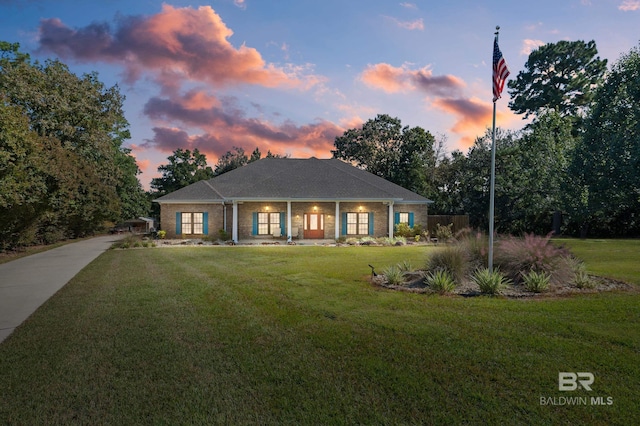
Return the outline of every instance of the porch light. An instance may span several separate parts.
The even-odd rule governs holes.
[[[265,207],[266,211],[269,211],[270,207],[268,206]]]
[[[317,206],[313,206],[313,210],[316,211],[317,211]]]

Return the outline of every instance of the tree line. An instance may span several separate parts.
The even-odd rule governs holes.
[[[249,155],[239,146],[222,155],[213,168],[207,165],[206,157],[197,150],[177,149],[158,170],[162,176],[151,181],[151,191],[145,193],[137,177],[140,171],[132,154],[123,144],[131,135],[123,110],[124,97],[117,86],[105,87],[94,72],[78,77],[58,60],[34,61],[15,44],[0,41],[0,250],[88,235],[108,224],[151,213],[150,200],[202,179],[208,179],[263,158],[258,147]],[[598,58],[595,42],[565,41],[544,45],[532,52],[519,75],[508,83],[511,110],[533,120],[519,131],[498,130],[496,141],[496,231],[517,234],[528,232],[545,234],[554,229],[569,235],[640,236],[640,50],[638,46],[622,56],[609,71],[605,60]],[[445,153],[446,138],[418,127],[402,126],[401,120],[382,113],[357,128],[350,129],[335,139],[332,157],[342,159],[433,200],[432,214],[469,214],[472,226],[487,229],[488,217],[491,133],[478,136],[470,150]],[[281,157],[268,152],[266,157]]]
[[[533,120],[520,131],[496,131],[496,178],[495,223],[497,232],[514,234],[531,233],[545,234],[551,231],[578,236],[640,236],[640,83],[640,49],[636,47],[622,57],[607,71],[607,61],[598,58],[595,42],[563,41],[544,45],[533,51],[516,79],[509,81],[510,109]],[[431,212],[437,214],[469,214],[472,226],[486,230],[488,226],[491,144],[491,131],[478,137],[466,154],[457,149],[449,155],[444,153],[444,138],[436,139],[431,133],[419,127],[402,127],[400,120],[383,114],[366,122],[361,128],[351,129],[335,140],[334,158],[340,158],[434,200]]]
[[[21,52],[17,43],[0,42],[0,251],[27,245],[52,243],[64,239],[85,236],[103,228],[105,224],[145,214],[149,211],[149,200],[137,177],[140,172],[134,158],[122,143],[129,138],[129,124],[125,118],[122,107],[124,99],[117,86],[105,87],[94,72],[79,77],[69,71],[66,65],[54,59],[41,63],[32,61],[29,55]]]
[[[511,110],[533,120],[519,131],[496,130],[496,178],[495,223],[497,232],[514,234],[554,232],[577,236],[640,236],[640,49],[636,47],[622,57],[607,71],[607,61],[599,58],[595,41],[561,41],[544,45],[531,52],[523,70],[508,85]],[[472,227],[486,230],[488,226],[491,146],[492,135],[490,131],[478,137],[466,153],[459,150],[446,154],[446,136],[436,136],[421,127],[402,126],[401,120],[385,114],[379,114],[359,127],[348,130],[335,139],[332,155],[420,194],[434,201],[430,211],[434,214],[469,214]],[[153,193],[161,195],[204,178],[210,178],[261,158],[258,148],[248,158],[243,148],[235,148],[221,157],[214,170],[206,166],[206,158],[197,151],[177,150],[169,158],[170,164],[158,168],[164,175],[152,182]]]

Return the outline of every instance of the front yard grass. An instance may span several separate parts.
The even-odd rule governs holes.
[[[467,298],[397,292],[376,288],[367,282],[371,263],[377,270],[406,260],[416,267],[423,267],[429,247],[184,247],[109,251],[88,266],[0,345],[0,423],[22,424],[476,424],[640,424],[640,294],[608,293],[525,301],[486,297]],[[592,372],[596,378],[591,390],[558,391],[558,372]],[[565,403],[568,397],[586,398],[587,405]],[[592,396],[606,403],[611,396],[613,405],[592,405]]]
[[[598,275],[618,279],[623,281],[640,285],[640,239],[631,240],[598,239],[553,239],[554,242],[567,246],[575,255],[586,262],[589,272]]]

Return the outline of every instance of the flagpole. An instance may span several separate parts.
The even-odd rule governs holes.
[[[490,273],[493,272],[493,256],[494,234],[494,214],[495,192],[495,167],[496,145],[495,137],[496,135],[496,103],[497,99],[493,99],[492,138],[491,161],[490,197],[489,216],[489,241],[488,264],[488,269]],[[499,31],[500,27],[496,26],[495,38],[498,42]]]

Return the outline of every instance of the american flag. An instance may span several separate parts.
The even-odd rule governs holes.
[[[498,44],[497,35],[494,40],[493,59],[493,102],[496,102],[501,96],[504,86],[506,80],[510,73],[506,61],[503,56],[499,48]]]

